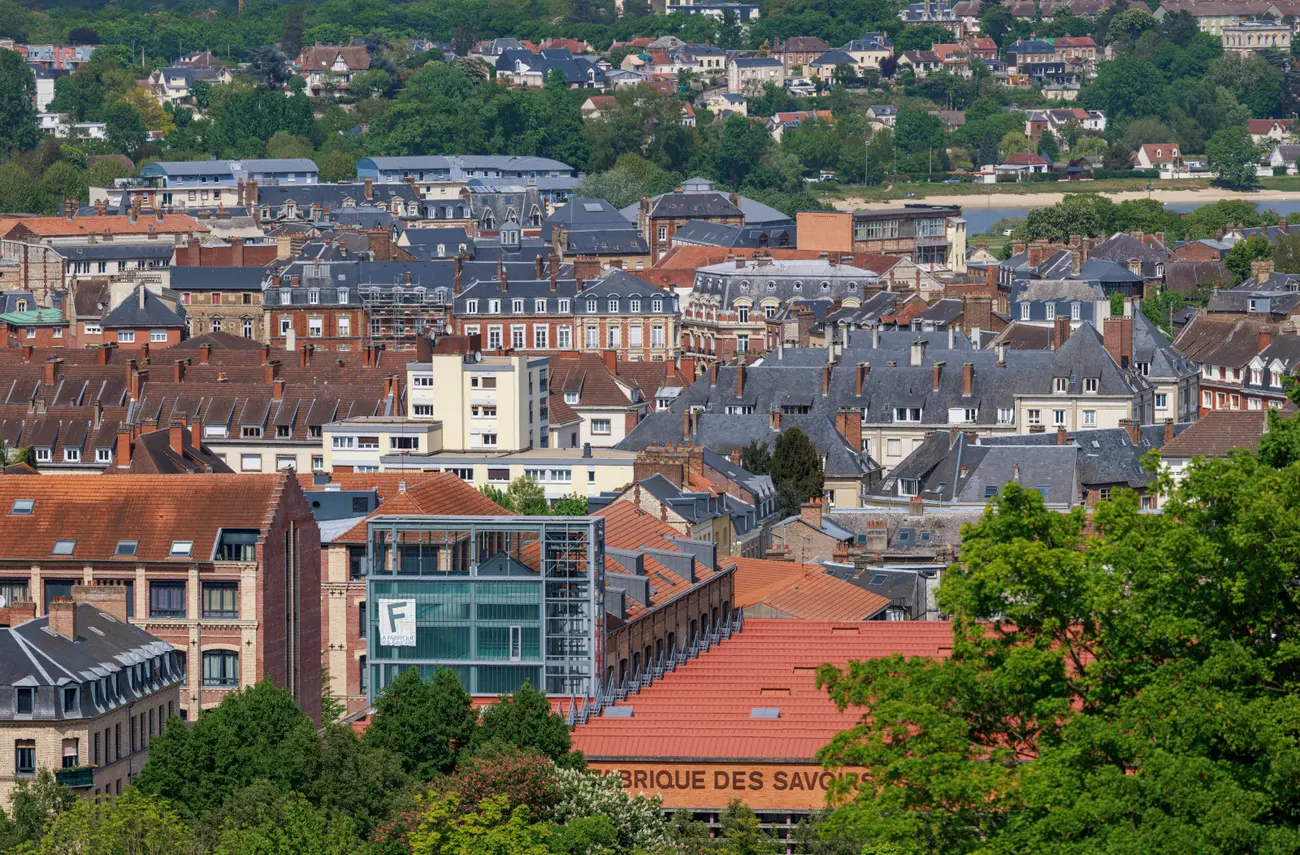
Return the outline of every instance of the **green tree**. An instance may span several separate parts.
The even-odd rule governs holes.
[[[111,187],[117,179],[129,177],[130,171],[124,163],[115,158],[104,158],[94,162],[86,170],[85,176],[88,186],[95,187]]]
[[[1300,233],[1294,234],[1287,234],[1278,236],[1273,246],[1272,258],[1276,272],[1281,273],[1300,273]]]
[[[105,107],[102,112],[106,126],[105,131],[107,140],[113,149],[133,158],[137,156],[140,148],[148,138],[149,130],[140,114],[128,104],[120,102]]]
[[[1240,190],[1252,189],[1258,185],[1256,171],[1260,158],[1257,147],[1253,144],[1245,125],[1218,131],[1210,139],[1205,148],[1209,167],[1217,173],[1212,183],[1231,189]]]
[[[400,759],[403,771],[423,782],[453,770],[458,751],[468,746],[475,729],[476,716],[469,696],[452,669],[439,668],[431,681],[424,681],[414,666],[394,678],[376,701],[374,715],[364,737],[365,744],[385,748]]]
[[[15,838],[20,842],[40,844],[47,833],[63,814],[72,809],[78,800],[71,790],[57,783],[52,772],[42,768],[34,779],[18,779],[10,796],[11,818]]]
[[[377,825],[386,820],[401,796],[412,787],[412,779],[404,773],[400,759],[385,748],[364,743],[350,727],[343,725],[328,725],[322,735],[319,768],[305,794],[327,815],[343,815],[348,816],[359,838],[368,839]]]
[[[302,50],[304,29],[304,17],[302,8],[298,6],[290,6],[285,9],[283,30],[280,37],[279,48],[286,57],[296,58]]]
[[[1266,238],[1259,234],[1255,234],[1246,239],[1235,244],[1224,256],[1224,264],[1237,277],[1238,281],[1244,280],[1250,276],[1252,262],[1272,258],[1273,249]]]
[[[486,496],[499,506],[507,510],[512,510],[509,498],[505,491],[489,484],[481,487],[479,491]]]
[[[54,213],[60,205],[69,200],[80,202],[87,202],[89,197],[85,171],[62,160],[49,166],[45,171],[37,185],[37,191],[41,208],[48,213]]]
[[[1001,159],[1005,160],[1013,154],[1023,152],[1028,152],[1032,150],[1033,144],[1027,135],[1020,131],[1012,131],[1003,136],[999,142],[998,149]]]
[[[566,516],[584,516],[588,514],[588,498],[575,492],[559,499],[551,510],[552,514]]]
[[[1075,194],[1067,196],[1061,203],[1047,207],[1032,209],[1013,233],[1017,239],[1029,241],[1036,240],[1046,240],[1059,243],[1068,242],[1070,235],[1097,236],[1111,233],[1114,220],[1114,203],[1107,198],[1096,194]]]
[[[505,495],[508,502],[508,508],[518,514],[527,515],[546,515],[550,513],[550,506],[545,494],[544,488],[532,477],[525,475],[511,481],[506,490]]]
[[[393,85],[392,79],[386,71],[375,68],[355,75],[349,83],[349,90],[358,98],[374,98],[381,97],[391,89]]]
[[[328,818],[309,803],[301,794],[291,793],[280,803],[261,804],[253,822],[228,823],[222,830],[213,855],[245,855],[250,852],[262,855],[350,855],[358,850],[358,843],[350,818],[343,814]]]
[[[785,850],[785,846],[777,839],[762,829],[759,818],[752,810],[738,800],[732,802],[719,818],[721,833],[713,850],[723,855],[777,855]]]
[[[807,434],[800,427],[789,427],[779,434],[772,457],[770,472],[777,495],[777,512],[782,518],[798,514],[801,504],[814,497],[820,498],[823,490],[824,478],[821,456]]]
[[[741,449],[741,466],[746,470],[754,474],[761,475],[769,474],[772,462],[772,455],[769,446],[765,443],[760,443],[756,440],[752,440]]]
[[[320,180],[336,183],[354,180],[356,175],[355,164],[359,158],[355,152],[342,149],[337,149],[327,153],[315,155],[314,159],[320,171]]]
[[[203,848],[192,829],[164,799],[144,794],[132,786],[123,795],[113,800],[96,803],[72,797],[49,824],[37,850],[42,855],[63,855],[74,852],[132,855],[136,853],[167,853],[171,855],[201,855]]]
[[[268,157],[288,159],[299,158],[311,158],[313,154],[313,148],[310,141],[307,137],[294,135],[280,129],[266,142],[266,150]]]
[[[305,789],[318,765],[320,748],[314,724],[299,708],[290,694],[266,679],[230,694],[216,707],[200,712],[191,726],[173,716],[164,731],[151,742],[148,762],[134,783],[143,793],[164,797],[187,818],[203,818],[220,807],[230,793],[261,778],[282,792]]]
[[[37,213],[40,205],[36,183],[28,172],[16,162],[11,161],[0,164],[0,211],[7,213]]]
[[[39,143],[40,137],[35,108],[36,87],[34,74],[17,52],[10,50],[0,50],[0,151],[32,149]]]
[[[497,702],[483,709],[478,727],[474,730],[470,743],[471,749],[478,750],[488,744],[510,745],[519,748],[532,748],[547,756],[559,766],[566,768],[581,768],[584,764],[582,754],[573,750],[568,726],[562,717],[554,712],[545,694],[526,682],[516,693],[500,695]]]
[[[1056,161],[1060,155],[1060,151],[1058,143],[1054,134],[1050,130],[1046,130],[1041,134],[1038,146],[1038,154],[1050,163]]]

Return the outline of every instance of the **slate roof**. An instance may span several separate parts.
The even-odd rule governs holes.
[[[1157,265],[1164,265],[1168,258],[1167,254],[1156,249],[1128,234],[1121,233],[1092,246],[1091,257],[1107,260],[1126,268],[1130,259],[1139,259],[1142,264],[1142,276],[1146,278],[1158,278]]]
[[[68,638],[49,629],[49,615],[0,629],[0,697],[6,703],[0,717],[13,724],[13,685],[36,688],[32,717],[33,721],[85,720],[182,681],[184,674],[170,655],[175,648],[136,625],[113,618],[89,603],[75,604],[76,639]],[[89,686],[106,677],[116,680],[126,671],[140,664],[153,665],[160,657],[159,669],[145,668],[146,684],[127,693],[112,693],[98,704]],[[63,688],[81,685],[85,690],[77,693],[78,706],[73,710],[64,710]]]
[[[101,324],[104,329],[133,328],[173,328],[188,329],[188,324],[184,317],[143,286],[138,286],[135,292],[115,308],[104,315]]]
[[[797,245],[797,233],[795,225],[782,225],[770,227],[756,226],[737,226],[705,220],[690,220],[674,231],[672,241],[674,245],[694,245],[730,248],[791,247]]]
[[[614,206],[604,199],[576,197],[570,199],[564,204],[545,217],[542,224],[541,238],[546,241],[552,240],[552,230],[555,225],[561,224],[571,233],[580,231],[603,230],[621,230],[634,229]]]
[[[134,259],[171,260],[175,247],[170,243],[126,243],[114,241],[109,243],[99,243],[79,245],[60,245],[55,251],[69,261],[98,261]]]
[[[263,281],[269,276],[268,268],[258,266],[243,267],[176,266],[171,268],[171,289],[180,292],[245,291],[256,292],[261,290]]]

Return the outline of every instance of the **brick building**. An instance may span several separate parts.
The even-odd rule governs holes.
[[[8,804],[16,781],[33,779],[40,770],[53,770],[57,781],[86,797],[118,796],[147,763],[149,743],[179,711],[183,659],[165,642],[127,621],[127,589],[121,585],[93,586],[75,584],[68,595],[51,601],[47,615],[37,618],[34,601],[10,602],[0,613],[0,671],[0,747],[13,762],[0,765],[0,799]]]
[[[0,561],[0,592],[8,602],[32,600],[41,616],[78,584],[113,582],[125,588],[127,620],[174,647],[185,677],[179,705],[191,713],[218,703],[232,691],[266,678],[289,690],[304,712],[320,719],[320,533],[300,486],[290,473],[258,475],[213,474],[190,476],[124,475],[112,478],[78,475],[55,478],[9,478],[0,483],[0,537],[9,545]]]
[[[541,258],[527,280],[515,281],[507,264],[499,263],[496,279],[481,279],[456,292],[454,299],[454,327],[458,335],[482,335],[484,350],[508,349],[525,352],[548,351],[614,351],[620,359],[646,361],[672,359],[677,355],[678,325],[677,297],[621,270],[610,270],[593,280],[558,278],[558,263],[548,262],[543,275]]]

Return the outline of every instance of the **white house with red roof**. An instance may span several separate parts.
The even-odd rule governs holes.
[[[1046,173],[1049,169],[1050,164],[1042,157],[1032,152],[1016,152],[1011,154],[1000,164],[995,167],[995,173],[1016,175],[1019,181],[1025,176],[1037,173],[1039,174]]]
[[[1134,156],[1135,169],[1159,169],[1161,179],[1183,178],[1190,177],[1190,172],[1184,163],[1180,147],[1175,143],[1157,143],[1142,145]]]
[[[1291,119],[1248,119],[1247,124],[1247,129],[1251,136],[1252,142],[1258,145],[1266,141],[1277,143],[1286,141],[1289,134]]]

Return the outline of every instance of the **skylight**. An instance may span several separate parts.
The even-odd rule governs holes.
[[[884,574],[877,574],[872,577],[870,584],[875,585],[877,586],[882,585],[886,582],[887,578]]]
[[[603,206],[597,202],[586,202],[584,205],[584,210],[588,212],[600,212],[603,210]]]
[[[172,541],[170,553],[170,557],[190,557],[192,550],[193,542],[188,540],[180,541]]]
[[[776,719],[780,718],[780,708],[774,707],[755,707],[751,709],[751,719]]]
[[[116,557],[131,557],[136,556],[138,541],[127,541],[118,541],[114,553]]]
[[[15,515],[29,515],[33,513],[34,507],[34,499],[18,499],[13,502],[11,513]]]
[[[73,554],[76,542],[75,540],[61,540],[56,541],[53,547],[53,555],[60,555],[69,556]]]

